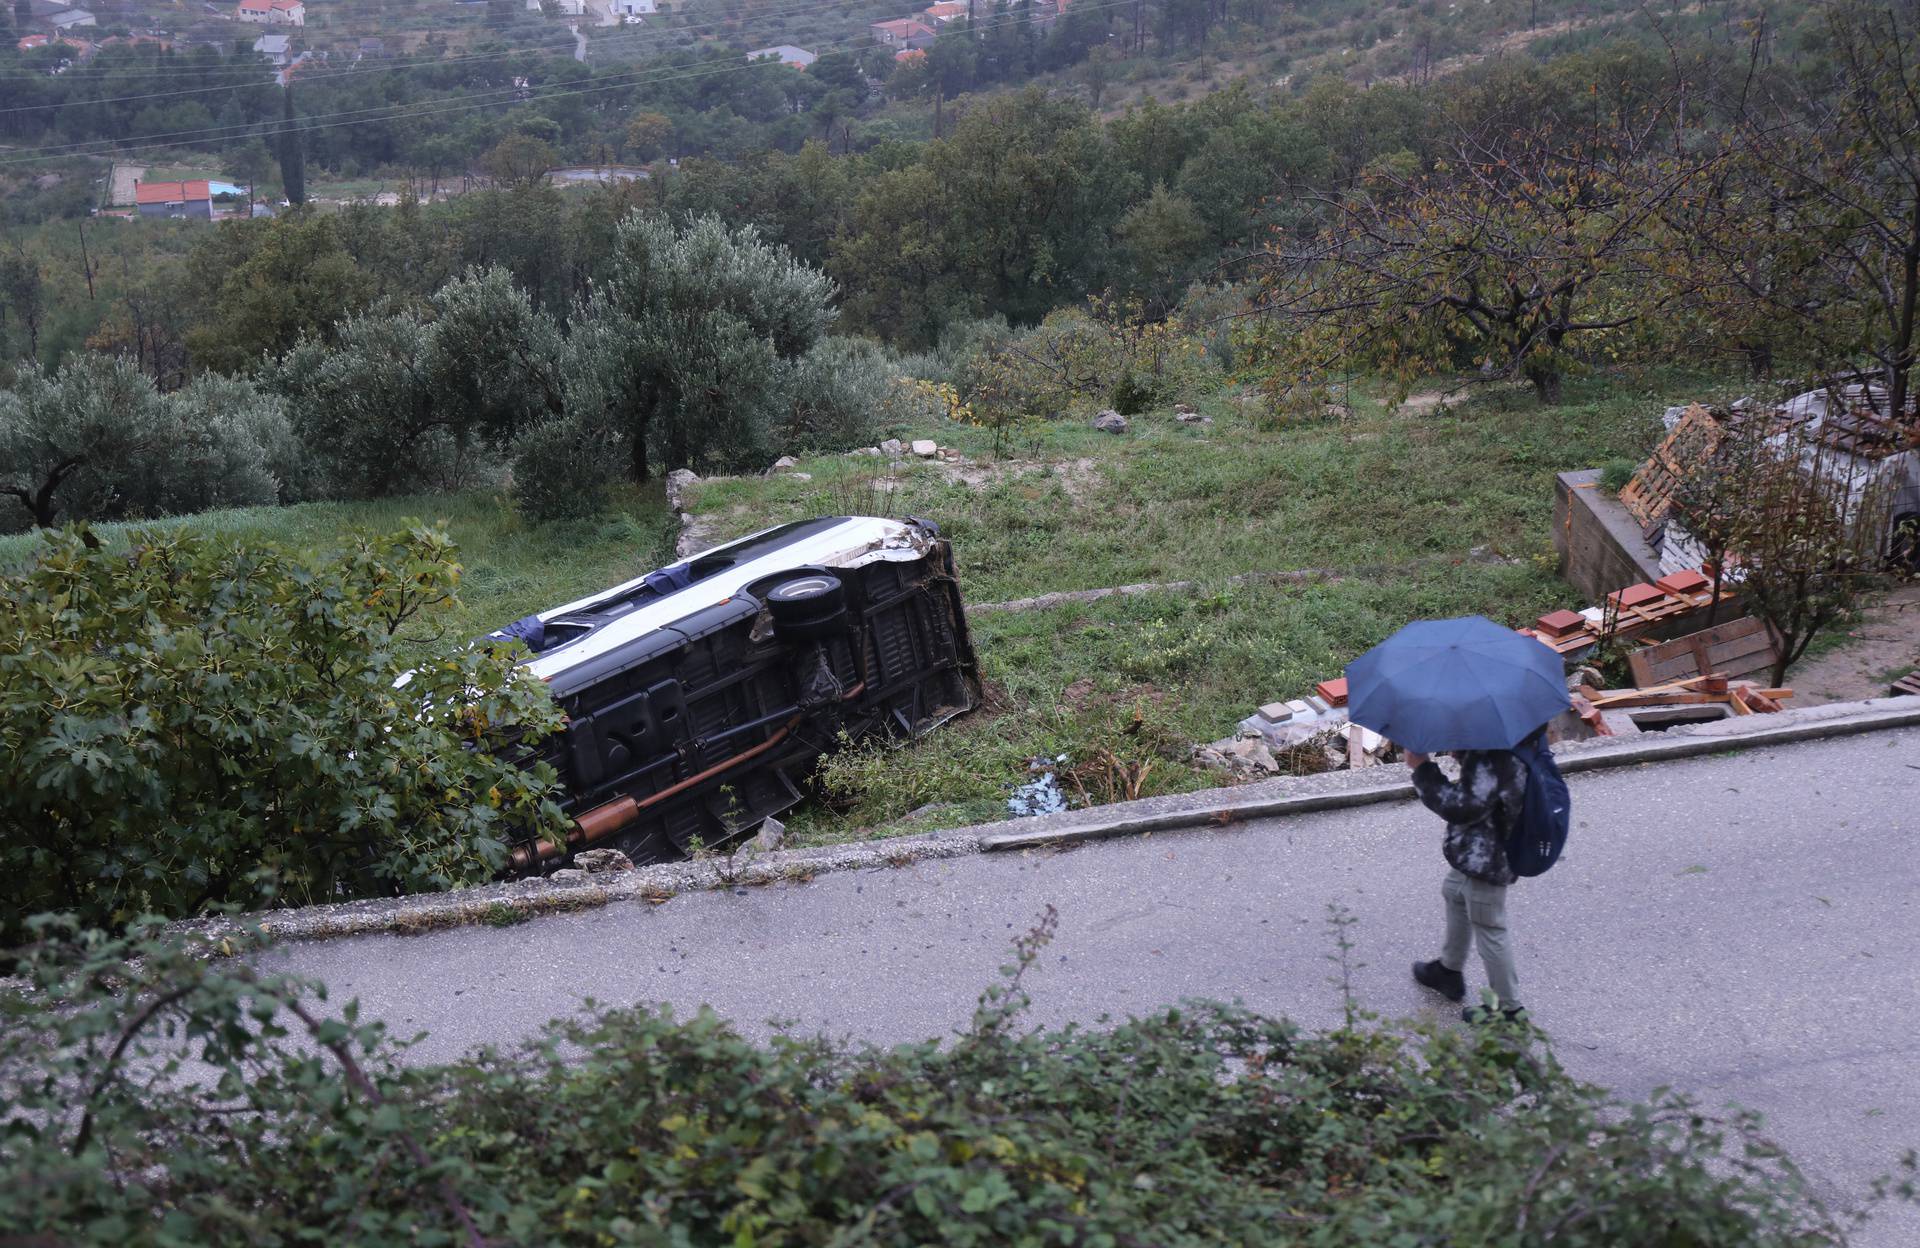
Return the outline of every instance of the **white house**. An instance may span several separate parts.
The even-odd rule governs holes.
[[[623,19],[651,15],[657,12],[657,0],[611,0],[611,11]]]
[[[240,0],[235,11],[239,20],[259,24],[286,25],[300,27],[304,26],[305,9],[303,0]]]
[[[291,59],[290,45],[291,37],[284,34],[268,34],[259,37],[253,44],[253,50],[269,59],[276,68],[284,68]]]
[[[92,13],[81,9],[68,9],[52,16],[50,20],[55,30],[63,32],[79,27],[92,27],[97,25],[95,17]]]

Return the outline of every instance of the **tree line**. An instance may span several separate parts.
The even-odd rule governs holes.
[[[731,470],[763,464],[779,449],[853,444],[878,417],[893,371],[870,344],[831,338],[833,285],[826,276],[743,228],[706,217],[678,227],[659,214],[635,212],[615,226],[599,281],[560,318],[540,308],[503,267],[473,268],[416,303],[351,311],[319,333],[300,324],[283,352],[264,352],[243,376],[206,372],[169,394],[125,356],[83,352],[50,373],[31,363],[0,396],[0,493],[17,502],[8,527],[171,514],[221,506],[457,489],[500,479],[508,464],[521,506],[540,519],[598,511],[610,483],[682,467]],[[288,225],[323,231],[330,221],[312,217]]]

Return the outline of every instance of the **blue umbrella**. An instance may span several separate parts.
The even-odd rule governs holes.
[[[1349,719],[1419,753],[1472,749],[1510,749],[1570,705],[1562,660],[1551,648],[1478,616],[1410,623],[1347,666]]]

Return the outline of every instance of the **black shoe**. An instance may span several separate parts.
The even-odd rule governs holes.
[[[1478,1026],[1497,1021],[1512,1023],[1525,1020],[1528,1016],[1524,1007],[1501,1007],[1497,1012],[1484,1005],[1479,1005],[1462,1010],[1462,1017],[1465,1022]]]
[[[1464,976],[1460,971],[1450,970],[1437,960],[1413,964],[1412,977],[1421,985],[1439,993],[1451,1001],[1458,1002],[1464,999],[1466,991]]]

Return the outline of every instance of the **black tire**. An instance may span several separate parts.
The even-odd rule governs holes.
[[[845,625],[845,590],[839,579],[826,573],[806,573],[781,582],[767,593],[764,600],[771,614],[777,631],[795,640],[814,640],[840,631]]]

